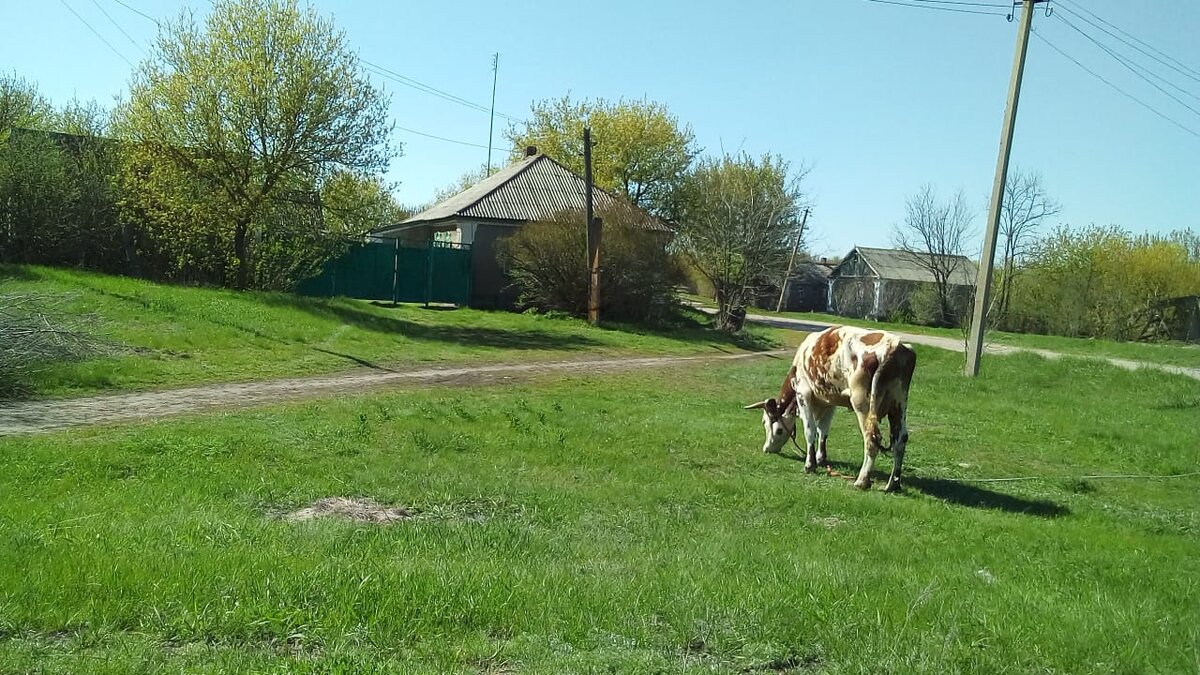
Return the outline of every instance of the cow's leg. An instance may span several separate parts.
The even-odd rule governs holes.
[[[864,439],[864,460],[854,486],[860,489],[867,490],[871,485],[871,475],[878,450],[878,445],[872,437],[868,422],[868,398],[866,394],[852,394],[851,400],[853,409],[857,416],[859,425]]]
[[[892,409],[888,416],[890,432],[890,443],[893,455],[893,467],[885,491],[890,492],[899,491],[901,487],[901,479],[902,467],[909,435],[906,420],[906,410],[900,407]]]
[[[814,407],[808,404],[801,406],[801,411],[806,441],[806,449],[805,472],[812,473],[816,471],[817,463],[817,457],[816,453],[818,445],[819,431],[818,419],[814,413]]]
[[[831,406],[820,412],[818,420],[819,446],[816,455],[816,464],[822,466],[828,466],[829,462],[827,452],[827,440],[836,407]]]

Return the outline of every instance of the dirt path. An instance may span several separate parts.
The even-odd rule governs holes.
[[[614,358],[448,367],[396,372],[372,370],[356,371],[320,376],[198,386],[172,390],[131,393],[72,399],[0,404],[0,436],[44,432],[68,427],[133,421],[198,412],[211,409],[229,409],[343,393],[357,393],[367,389],[400,385],[422,385],[467,382],[474,384],[518,381],[546,373],[576,371],[583,374],[616,372],[634,369],[662,367],[685,363],[705,363],[785,356],[791,353],[783,351],[707,356]]]
[[[1069,357],[1103,361],[1128,370],[1148,368],[1186,376],[1200,380],[1200,368],[1193,368],[1110,357],[1075,354],[1067,354],[1041,349],[1005,345],[987,344],[984,353],[995,354],[1010,354],[1020,352],[1029,352],[1048,358]],[[824,322],[754,314],[748,314],[746,318],[750,322],[779,328],[809,332],[821,331],[833,324]],[[939,336],[924,335],[894,331],[888,331],[900,336],[904,341],[960,352],[965,352],[964,340]]]

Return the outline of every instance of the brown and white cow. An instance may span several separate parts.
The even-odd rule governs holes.
[[[888,418],[893,465],[886,491],[899,491],[903,459],[909,435],[906,424],[908,394],[916,363],[916,353],[895,335],[880,331],[844,326],[833,326],[823,331],[809,335],[798,349],[778,396],[746,407],[750,409],[762,409],[766,438],[762,451],[777,454],[796,433],[796,415],[802,418],[807,443],[805,469],[809,473],[828,463],[826,445],[833,414],[838,406],[856,412],[864,441],[864,461],[854,485],[862,489],[870,488],[870,477],[876,456],[884,448],[881,443],[880,419]]]

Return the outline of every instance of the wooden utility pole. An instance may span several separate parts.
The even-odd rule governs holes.
[[[1023,0],[1023,8],[1018,31],[1014,61],[1000,141],[1000,145],[984,243],[978,271],[970,335],[967,346],[966,375],[972,377],[978,376],[986,326],[987,312],[990,299],[996,244],[1005,186],[1029,36],[1035,6],[1047,0]]]
[[[493,87],[490,112],[487,164],[487,174],[490,175],[492,166],[492,148],[494,124],[496,87],[498,75],[498,53],[494,53],[493,58]]]
[[[810,209],[806,208],[802,220],[799,230],[796,234],[787,269],[782,282],[780,295],[775,312],[781,312],[784,304],[790,279],[792,274],[795,259],[803,234]]]
[[[585,172],[585,194],[587,229],[587,265],[589,270],[588,299],[588,321],[593,325],[598,325],[600,320],[600,273],[601,225],[600,218],[594,216],[593,192],[594,188],[592,169],[590,127],[585,127],[583,133]]]

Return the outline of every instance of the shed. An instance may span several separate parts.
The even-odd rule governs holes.
[[[883,318],[895,312],[907,310],[913,293],[923,287],[932,287],[936,282],[929,263],[931,254],[901,250],[855,246],[830,273],[828,294],[830,311],[840,315],[864,318]],[[964,256],[938,256],[932,256],[952,270],[948,280],[953,289],[954,296],[964,305],[970,297],[977,273],[977,264]]]
[[[829,299],[828,294],[829,278],[837,263],[824,258],[808,260],[798,263],[788,281],[786,294],[783,307],[784,311],[817,312],[829,312]],[[768,306],[774,307],[774,303]]]
[[[508,307],[514,304],[515,296],[504,269],[496,256],[496,241],[515,233],[524,223],[546,219],[566,211],[585,209],[585,180],[552,158],[530,147],[524,157],[451,197],[398,224],[378,228],[370,234],[374,240],[399,240],[404,245],[420,245],[432,239],[470,246],[472,275],[471,306],[484,308]],[[593,186],[594,208],[599,211],[621,204],[620,198]],[[671,229],[651,218],[651,227],[669,233]]]

